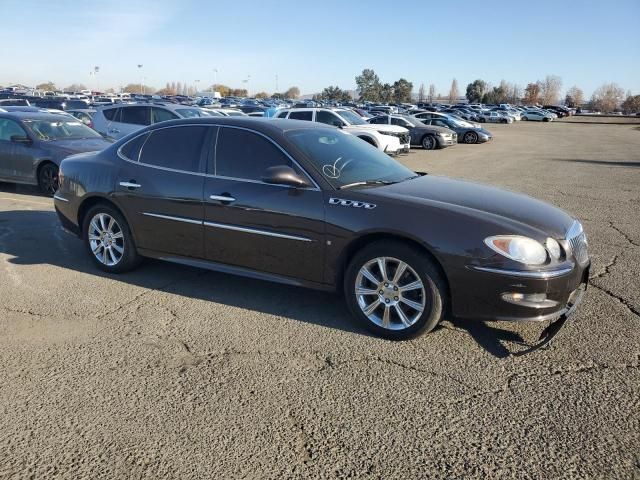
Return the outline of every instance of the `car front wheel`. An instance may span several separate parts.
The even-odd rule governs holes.
[[[471,144],[473,144],[477,142],[478,138],[477,134],[474,132],[466,132],[463,138],[464,143]]]
[[[435,138],[431,135],[425,135],[422,140],[422,145],[424,149],[428,150],[432,150],[436,149],[437,145],[437,142]]]
[[[446,287],[438,270],[424,253],[419,250],[401,242],[391,241],[381,241],[369,245],[355,255],[348,267],[345,276],[344,290],[346,301],[353,316],[367,329],[377,335],[392,340],[403,340],[431,331],[443,317]]]
[[[137,253],[129,227],[121,213],[111,206],[100,204],[89,210],[85,218],[83,229],[84,242],[90,257],[99,268],[110,273],[120,273],[133,269],[139,264],[140,258]]]

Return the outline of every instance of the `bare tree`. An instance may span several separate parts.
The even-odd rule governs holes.
[[[523,101],[526,105],[535,105],[539,103],[540,99],[541,89],[542,87],[540,81],[534,83],[530,83],[526,86]]]
[[[591,108],[604,113],[609,113],[615,111],[621,104],[624,98],[624,90],[614,83],[609,84],[604,84],[594,91],[591,100]]]
[[[457,103],[459,95],[458,84],[456,79],[454,78],[452,82],[449,94],[449,104],[453,104]]]
[[[418,94],[418,102],[424,102],[425,98],[425,88],[424,83],[421,83]]]
[[[429,89],[429,94],[428,99],[429,97],[429,103],[433,103],[434,100],[436,96],[436,88],[434,84],[430,84]]]
[[[542,100],[543,104],[548,105],[552,105],[557,104],[559,99],[562,82],[561,78],[559,76],[551,75],[547,75],[541,83],[541,92]]]
[[[566,105],[572,108],[576,108],[581,106],[584,102],[584,94],[582,90],[576,86],[569,88],[566,93],[565,104]]]

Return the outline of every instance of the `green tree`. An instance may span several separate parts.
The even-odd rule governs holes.
[[[325,88],[319,96],[320,99],[329,101],[342,102],[340,103],[351,101],[351,96],[348,92],[341,89],[337,86],[330,86]]]
[[[508,84],[503,80],[500,85],[492,89],[485,94],[482,99],[482,103],[489,104],[494,104],[507,103],[510,95],[510,90]]]
[[[50,81],[49,82],[43,83],[36,85],[36,89],[38,90],[49,91],[55,91],[56,87],[54,83]]]
[[[285,98],[290,99],[295,99],[299,98],[300,94],[300,89],[296,86],[291,86],[284,94]]]
[[[387,103],[392,101],[394,95],[393,86],[387,83],[385,83],[380,88],[377,101],[381,101],[382,102]]]
[[[628,95],[624,102],[623,102],[621,106],[623,113],[627,114],[631,114],[640,112],[640,95],[631,96],[633,95]]]
[[[381,91],[382,87],[379,78],[372,69],[364,69],[361,74],[355,78],[356,84],[360,93],[360,100],[365,101],[380,101]]]
[[[83,84],[78,84],[74,83],[63,89],[64,92],[71,92],[69,93],[80,92],[81,90],[85,90],[88,88]]]
[[[467,85],[466,90],[466,97],[470,103],[480,103],[488,88],[488,86],[486,82],[480,79],[478,79],[473,82]]]
[[[411,102],[412,91],[413,89],[413,84],[405,79],[401,78],[392,85],[393,92],[392,97],[396,103]]]

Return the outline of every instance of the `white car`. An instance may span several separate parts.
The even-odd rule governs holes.
[[[540,121],[549,122],[554,120],[553,116],[545,111],[539,110],[528,110],[522,113],[522,120],[533,121]]]
[[[347,132],[364,140],[386,153],[393,155],[403,152],[408,152],[410,148],[410,134],[406,128],[393,125],[373,125],[369,124],[357,114],[350,110],[342,108],[296,108],[279,111],[275,118],[284,118],[311,121],[328,124],[343,129]]]

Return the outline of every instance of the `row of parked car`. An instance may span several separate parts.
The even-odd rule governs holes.
[[[424,105],[336,104],[304,101],[295,103],[278,100],[239,99],[233,98],[203,104],[202,99],[185,98],[148,101],[120,98],[110,102],[92,102],[82,100],[81,108],[68,108],[76,99],[65,99],[65,105],[58,109],[43,103],[41,107],[21,104],[25,99],[0,99],[0,180],[37,184],[44,193],[53,194],[57,186],[57,169],[61,160],[70,154],[103,148],[113,141],[122,138],[147,126],[174,119],[228,116],[251,116],[269,119],[289,119],[321,123],[336,127],[361,139],[387,154],[395,155],[409,152],[412,147],[434,150],[452,146],[458,143],[477,144],[492,141],[493,135],[483,127],[483,123],[497,121],[508,123],[519,120],[553,120],[554,113],[541,107],[462,105]],[[59,101],[49,95],[40,102]]]

